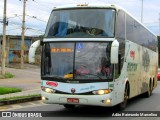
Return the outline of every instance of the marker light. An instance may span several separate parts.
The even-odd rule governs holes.
[[[88,4],[84,3],[86,4],[77,4],[77,6],[88,6]]]

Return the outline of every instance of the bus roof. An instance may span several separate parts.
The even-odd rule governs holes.
[[[93,3],[89,4],[83,3],[85,4],[73,4],[58,6],[53,8],[53,10],[66,9],[71,9],[82,8],[80,9],[87,8],[112,8],[117,10],[117,11],[121,10],[128,14],[130,16],[139,23],[150,32],[156,37],[156,35],[146,27],[146,26],[133,16],[126,10],[120,6],[119,5],[111,4],[99,4],[95,3],[97,4]]]
[[[117,5],[111,4],[97,4],[91,3],[93,4],[89,4],[83,3],[85,4],[72,4],[60,6],[54,7],[54,9],[65,9],[78,8],[108,8],[121,9],[121,7]]]

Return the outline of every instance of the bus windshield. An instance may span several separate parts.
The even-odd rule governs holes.
[[[91,9],[77,9],[59,10],[54,10],[51,15],[48,23],[45,35],[45,37],[49,37],[51,38],[53,37],[60,38],[64,37],[69,38],[82,38],[82,37],[86,38],[95,37],[114,37],[115,15],[115,10],[113,9],[93,9],[89,8]]]
[[[42,67],[42,77],[57,78],[64,79],[87,80],[85,79],[92,80],[97,80],[102,79],[100,80],[107,79],[113,79],[113,67],[110,63],[110,53],[111,43],[101,42],[62,42],[64,43],[59,42],[55,42],[53,43],[45,43],[43,46]]]

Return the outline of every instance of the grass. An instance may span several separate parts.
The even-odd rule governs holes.
[[[14,76],[14,75],[10,73],[7,73],[3,76],[6,78],[13,78]]]
[[[10,93],[21,92],[22,90],[18,88],[14,88],[6,87],[0,87],[0,95],[9,94]]]
[[[13,100],[22,99],[34,97],[40,97],[42,95],[40,94],[37,94],[35,95],[22,96],[18,96],[16,97],[4,98],[0,99],[0,101]]]
[[[3,75],[0,75],[0,79],[13,78],[14,76],[14,75],[8,72]]]

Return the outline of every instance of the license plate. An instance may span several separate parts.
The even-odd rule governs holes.
[[[79,103],[79,99],[77,98],[67,98],[67,102],[70,103]]]

